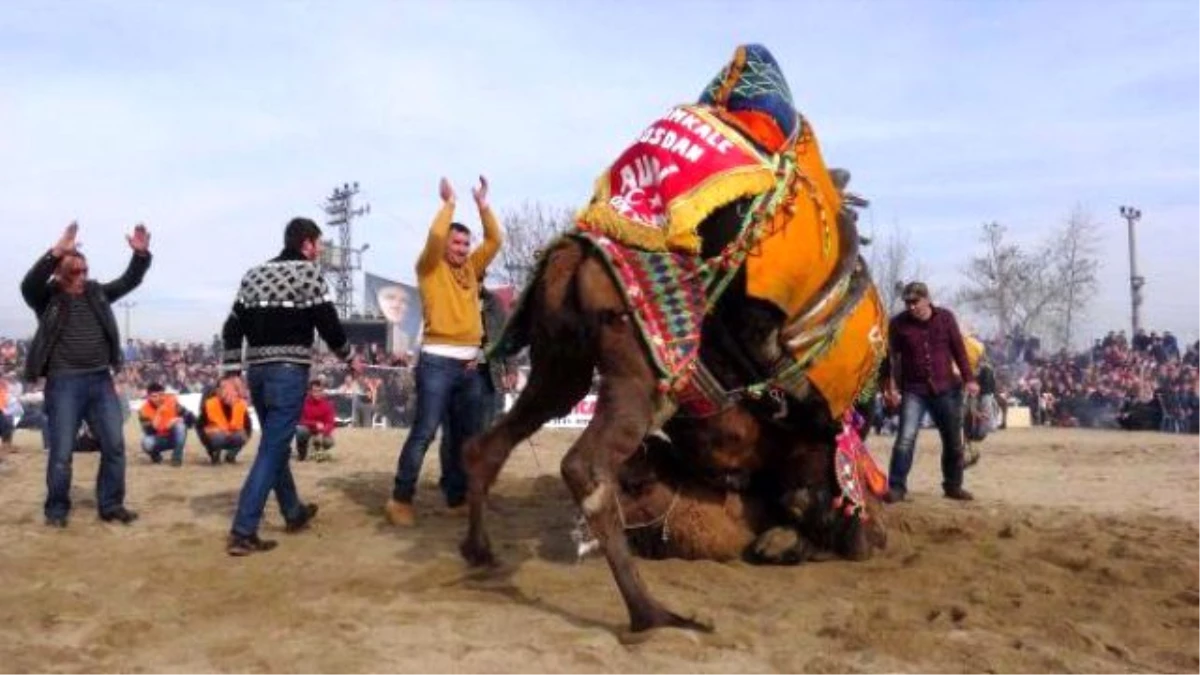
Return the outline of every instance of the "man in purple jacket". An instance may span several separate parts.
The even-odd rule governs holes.
[[[907,490],[907,477],[912,465],[917,435],[923,414],[928,412],[939,432],[942,442],[943,491],[946,498],[966,501],[974,498],[962,485],[964,476],[962,422],[963,382],[968,393],[977,395],[979,388],[969,365],[964,342],[954,315],[949,310],[932,305],[927,285],[913,281],[904,287],[902,296],[906,309],[891,319],[889,326],[889,353],[883,372],[883,389],[885,402],[891,410],[900,407],[900,426],[893,449],[889,469],[889,489],[884,501],[893,503],[904,500]],[[953,372],[952,364],[957,365],[959,376]]]

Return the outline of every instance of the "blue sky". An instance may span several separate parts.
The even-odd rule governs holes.
[[[593,179],[645,125],[674,104],[692,100],[742,41],[767,44],[783,65],[798,105],[816,127],[828,163],[852,169],[855,189],[874,201],[860,223],[881,233],[896,224],[908,231],[935,293],[957,287],[983,221],[1000,220],[1021,241],[1035,242],[1080,203],[1101,224],[1102,288],[1088,320],[1089,332],[1128,325],[1128,265],[1122,202],[1143,209],[1138,259],[1147,284],[1144,323],[1194,338],[1200,327],[1200,17],[1196,2],[1141,1],[769,2],[447,2],[16,2],[0,3],[0,289],[0,334],[26,333],[34,324],[17,291],[20,276],[71,219],[78,217],[94,275],[119,274],[128,253],[122,234],[140,219],[152,230],[155,265],[134,298],[134,335],[169,339],[204,338],[219,330],[243,269],[277,252],[283,224],[294,215],[320,216],[319,205],[334,185],[357,180],[373,214],[362,220],[356,238],[371,244],[365,265],[378,274],[407,280],[436,203],[437,179],[447,174],[465,199],[461,220],[477,223],[466,199],[469,181],[486,172],[499,209],[529,200],[573,208],[587,200]]]

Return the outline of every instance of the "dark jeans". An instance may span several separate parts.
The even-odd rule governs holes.
[[[907,492],[907,478],[913,462],[916,441],[922,416],[927,411],[938,431],[942,442],[942,456],[943,490],[962,488],[963,474],[962,393],[959,388],[937,395],[925,396],[908,392],[903,393],[902,398],[899,430],[893,447],[889,470],[889,488],[903,494]]]
[[[425,454],[439,426],[445,420],[444,439],[440,451],[442,475],[439,484],[449,506],[457,506],[465,501],[467,480],[462,461],[462,444],[481,430],[484,381],[485,374],[478,368],[467,368],[470,362],[422,353],[416,371],[416,412],[414,421],[400,454],[393,495],[397,501],[412,502]]]
[[[7,444],[11,443],[14,431],[13,419],[8,415],[6,413],[0,412],[0,442]]]
[[[71,509],[70,495],[73,451],[81,422],[86,421],[99,443],[101,453],[97,481],[97,504],[100,514],[107,514],[123,506],[125,495],[125,447],[123,434],[121,405],[110,373],[106,370],[92,373],[51,375],[47,380],[44,393],[49,449],[47,469],[47,483],[48,493],[44,508],[45,517],[65,517]]]
[[[302,507],[289,466],[290,446],[301,412],[308,385],[309,367],[285,363],[271,363],[250,367],[247,374],[251,400],[261,423],[261,436],[257,454],[242,488],[231,531],[238,536],[256,535],[270,491],[274,490],[280,509],[286,520],[295,520],[302,516]]]

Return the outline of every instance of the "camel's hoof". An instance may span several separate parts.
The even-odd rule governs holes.
[[[480,544],[468,539],[463,542],[460,546],[460,553],[469,566],[474,567],[493,567],[498,564],[489,546],[485,544]]]
[[[651,630],[661,628],[675,628],[705,633],[712,633],[714,629],[713,623],[693,617],[684,617],[676,613],[665,610],[661,610],[649,618],[642,620],[633,619],[630,629],[632,633],[639,634]]]
[[[811,559],[814,553],[812,545],[792,527],[775,527],[761,534],[746,553],[750,562],[759,564],[796,565]]]

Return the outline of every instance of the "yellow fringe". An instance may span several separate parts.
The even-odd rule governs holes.
[[[587,231],[598,232],[626,245],[645,250],[661,252],[667,250],[667,240],[663,230],[632,221],[619,215],[607,201],[597,201],[587,208],[578,219],[579,228]]]
[[[775,182],[774,173],[768,166],[748,166],[738,168],[716,175],[705,181],[688,193],[673,200],[669,206],[669,222],[666,240],[668,248],[694,254],[699,253],[701,242],[697,231],[700,224],[717,209],[739,198],[759,194],[772,188]]]

